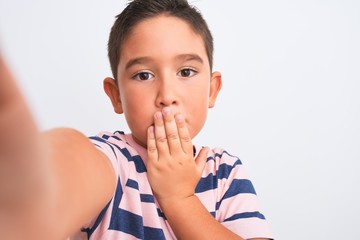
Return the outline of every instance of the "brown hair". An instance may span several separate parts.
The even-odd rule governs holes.
[[[117,80],[117,69],[120,59],[120,55],[124,42],[130,34],[132,30],[136,25],[138,23],[146,19],[154,17],[163,14],[170,16],[177,17],[188,23],[195,33],[199,34],[203,39],[211,70],[212,69],[213,61],[213,39],[206,22],[199,11],[188,3],[187,0],[132,0],[127,6],[119,15],[117,15],[113,26],[112,26],[108,42],[108,55],[114,79]]]

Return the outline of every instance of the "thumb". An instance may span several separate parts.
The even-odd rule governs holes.
[[[201,175],[201,173],[202,173],[206,163],[207,157],[209,150],[209,148],[207,147],[203,147],[200,151],[196,158],[195,159],[196,166],[199,174]]]

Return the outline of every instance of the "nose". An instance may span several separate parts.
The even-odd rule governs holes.
[[[167,106],[176,105],[179,103],[175,84],[169,81],[160,81],[162,82],[158,83],[158,89],[156,99],[156,106],[160,108]]]

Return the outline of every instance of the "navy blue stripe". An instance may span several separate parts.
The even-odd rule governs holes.
[[[233,168],[234,167],[225,163],[224,163],[220,165],[218,169],[216,175],[217,173],[217,178],[220,179],[225,179],[223,178],[227,179],[229,176]]]
[[[218,179],[228,178],[231,172],[236,166],[241,165],[241,162],[238,158],[234,163],[233,165],[229,165],[225,163],[219,165],[217,172]]]
[[[134,162],[136,169],[137,172],[140,173],[146,172],[146,167],[143,161],[139,155],[131,156],[130,152],[125,148],[122,148],[117,145],[107,141],[99,137],[90,137],[90,139],[96,140],[104,143],[111,147],[117,159],[118,159],[114,150],[113,147],[117,148],[126,158],[129,162]]]
[[[215,153],[214,157],[217,158],[222,158],[222,156],[224,152],[220,153]]]
[[[254,217],[259,218],[265,220],[265,216],[259,212],[257,211],[255,212],[247,212],[235,214],[232,216],[224,220],[224,222],[229,221],[231,221],[239,219],[248,218],[252,218]]]
[[[237,157],[228,153],[227,151],[223,151],[222,153],[215,153],[214,157],[216,158],[220,158],[220,159],[222,158],[224,154],[230,156],[231,158],[235,158],[238,160],[236,160],[234,165],[233,166],[237,165],[238,164],[242,164],[241,160]],[[212,157],[208,157],[207,161],[213,160],[214,161],[216,160]]]
[[[124,135],[126,134],[122,131],[115,131],[114,134],[119,133],[120,135]]]
[[[218,158],[222,158],[222,157],[224,154],[230,156],[231,158],[235,158],[238,160],[235,162],[240,161],[240,164],[242,164],[242,163],[239,158],[235,156],[230,154],[226,151],[221,152],[223,153],[215,153],[215,156],[213,157]]]
[[[142,173],[146,172],[146,167],[143,161],[139,155],[131,156],[130,152],[125,148],[119,148],[119,149],[124,156],[126,157],[129,162],[134,162],[136,170],[138,173]]]
[[[210,174],[204,178],[201,178],[198,183],[195,189],[195,193],[199,193],[207,191],[213,189],[217,188],[218,181],[217,180],[216,176],[212,175],[214,174]]]
[[[136,171],[139,173],[143,173],[147,171],[146,167],[142,159],[139,155],[134,156],[132,157],[132,161],[135,163]]]
[[[143,239],[155,240],[153,239],[160,240],[164,240],[166,239],[164,234],[163,230],[158,228],[144,227],[144,232],[145,238]]]
[[[114,148],[115,147],[126,157],[129,162],[134,162],[136,169],[137,172],[139,173],[143,173],[147,171],[146,168],[146,167],[143,161],[139,155],[131,156],[130,152],[125,148],[122,148],[117,145],[112,143],[105,140],[103,139],[107,139],[111,137],[107,135],[105,133],[103,136],[102,134],[102,138],[97,136],[90,137],[90,139],[94,140],[107,144],[112,150],[117,159],[118,159],[116,154]],[[118,137],[113,135],[112,138],[122,141],[123,140]],[[119,132],[117,133],[123,134],[123,132]]]
[[[109,139],[110,137],[120,141],[124,141],[122,139],[115,135],[114,134],[119,133],[122,135],[124,135],[124,132],[120,131],[116,131],[116,132],[110,136],[106,134],[102,134],[104,135],[102,137],[106,139]]]
[[[218,180],[221,179],[225,179],[229,178],[229,176],[234,167],[238,165],[241,165],[241,161],[237,160],[233,165],[228,165],[224,163],[220,165],[217,171],[215,177],[213,174],[209,174],[209,175],[200,179],[196,187],[195,192],[197,193],[204,192],[210,190],[216,189],[218,186]]]
[[[96,220],[92,228],[81,229],[82,232],[87,232],[88,238],[89,238],[99,225],[103,219],[104,215],[107,210],[109,206],[111,201],[104,207],[104,208],[99,215]],[[118,178],[118,180],[115,195],[114,200],[113,213],[115,208],[115,203],[117,207],[118,206],[122,197],[123,192],[122,191],[120,180],[120,178]]]
[[[89,139],[104,143],[108,145],[111,149],[116,158],[116,160],[117,158],[118,160],[117,155],[115,151],[113,146],[117,146],[112,144],[113,143],[108,142],[105,140],[99,137],[95,136],[96,137],[89,137]],[[101,146],[97,145],[98,146],[101,148],[102,148]],[[96,145],[95,142],[94,144]]]
[[[109,229],[114,230],[120,231],[134,236],[137,238],[144,239],[143,225],[143,221],[142,217],[136,214],[130,212],[123,209],[118,208],[112,213],[116,215],[117,216],[112,216],[110,224]]]
[[[154,196],[149,194],[140,194],[141,203],[142,202],[151,203],[155,203]]]
[[[213,161],[216,162],[215,159],[216,158],[220,158],[221,159],[222,158],[222,154],[219,153],[215,153],[214,158],[213,156],[209,156],[207,159],[207,162]]]
[[[242,163],[239,158],[235,156],[230,154],[226,151],[223,151],[223,154],[225,154],[231,157],[236,158],[240,161],[240,164],[242,164]]]
[[[158,208],[157,207],[158,216],[166,220],[166,217],[164,213]]]
[[[137,172],[140,173],[146,172],[146,167],[140,156],[136,155],[135,156],[131,156],[130,152],[125,148],[121,148],[121,147],[117,145],[112,143],[105,140],[103,138],[107,139],[109,138],[109,136],[104,134],[102,137],[104,137],[102,138],[96,136],[94,137],[90,137],[90,139],[96,140],[100,142],[104,143],[111,147],[112,150],[116,157],[116,159],[118,159],[116,155],[115,151],[113,147],[117,148],[126,158],[129,162],[134,162]],[[123,141],[121,139],[115,136],[112,137],[121,141]]]
[[[230,187],[229,188],[224,195],[220,201],[216,203],[216,210],[218,210],[219,209],[221,204],[224,199],[230,198],[238,194],[246,193],[255,194],[256,194],[254,187],[250,180],[246,179],[234,179],[231,183]]]
[[[206,162],[214,161],[215,163],[215,159],[211,156],[209,157],[208,157]]]
[[[120,181],[120,177],[118,177],[118,181],[117,186],[115,193],[113,206],[112,210],[112,214],[110,222],[110,225],[112,221],[116,220],[116,215],[115,217],[118,208],[120,204],[121,198],[122,200],[123,190]]]
[[[223,154],[221,153],[215,153],[214,158],[213,156],[209,156],[207,159],[207,162],[212,161],[216,162],[215,161],[215,158],[220,158],[221,159]]]
[[[123,192],[122,185],[121,187],[120,177],[118,177],[117,187],[115,193],[114,199],[113,210],[114,212],[114,209],[118,208],[119,205],[122,198]]]
[[[126,185],[128,187],[133,188],[139,190],[139,186],[137,181],[130,179],[128,179]]]
[[[118,137],[113,135],[112,138],[116,139],[117,140],[121,141],[123,140]]]
[[[200,179],[199,182],[196,187],[195,192],[198,193],[204,192],[210,190],[216,189],[218,186],[218,180],[221,179],[225,179],[229,178],[229,176],[232,170],[237,166],[242,164],[241,160],[238,158],[229,154],[228,152],[224,151],[224,152],[215,154],[215,158],[222,158],[223,154],[236,158],[236,161],[231,165],[225,164],[227,163],[220,164],[216,172],[216,177],[212,174]],[[207,162],[214,161],[215,163],[215,159],[212,157],[207,157]]]
[[[247,193],[256,194],[255,190],[251,181],[247,179],[234,179],[231,183],[231,184],[229,188],[223,197],[224,199],[229,198],[241,193]]]
[[[89,238],[90,238],[93,233],[99,225],[103,219],[104,216],[109,206],[111,201],[110,201],[100,213],[97,218],[93,226],[91,227],[93,228],[82,228],[81,230],[82,232],[86,232],[89,240]]]

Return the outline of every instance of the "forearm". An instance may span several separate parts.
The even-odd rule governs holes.
[[[178,239],[238,239],[236,240],[243,239],[232,232],[219,223],[208,211],[197,197],[194,195],[185,199],[179,200],[171,200],[163,201],[160,205],[163,210],[168,221]]]

